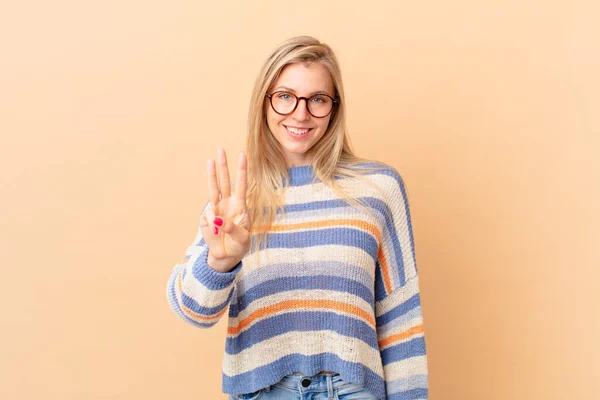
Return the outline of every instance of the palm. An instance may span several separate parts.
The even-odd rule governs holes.
[[[216,215],[222,216],[226,219],[233,221],[239,226],[245,228],[247,231],[250,227],[246,225],[248,221],[246,210],[246,201],[239,198],[235,194],[233,186],[232,188],[232,195],[226,198],[218,200],[215,210]]]

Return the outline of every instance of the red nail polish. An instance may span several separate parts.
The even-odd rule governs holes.
[[[218,226],[222,226],[223,224],[223,220],[221,218],[217,217],[214,220],[214,224]]]
[[[218,228],[214,227],[213,230],[213,232],[216,236],[218,233]]]

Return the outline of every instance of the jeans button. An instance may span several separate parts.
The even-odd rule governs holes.
[[[311,384],[311,380],[306,378],[303,378],[301,382],[302,386],[306,388],[307,387]]]

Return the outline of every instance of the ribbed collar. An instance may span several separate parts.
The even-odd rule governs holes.
[[[288,168],[288,173],[290,177],[290,186],[296,186],[305,185],[311,183],[314,177],[314,170],[312,165],[307,165],[303,166],[297,166]]]

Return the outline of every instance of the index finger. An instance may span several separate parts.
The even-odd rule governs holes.
[[[247,182],[247,159],[244,152],[240,152],[238,158],[238,169],[236,179],[236,185],[235,196],[245,204],[246,200]]]

